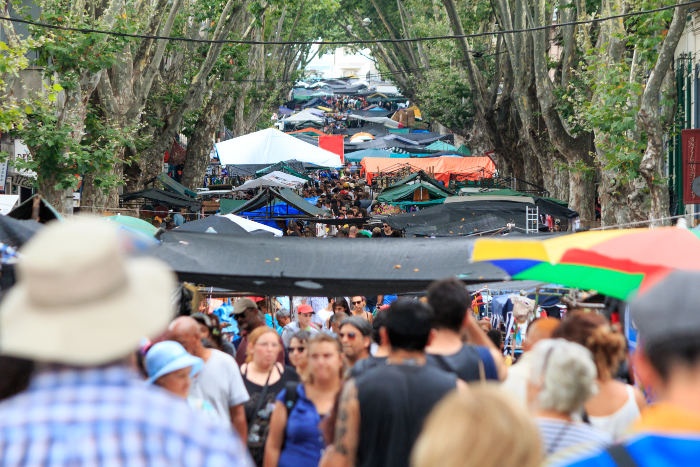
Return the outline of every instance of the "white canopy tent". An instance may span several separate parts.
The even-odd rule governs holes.
[[[311,122],[323,125],[325,121],[323,117],[318,115],[310,109],[305,109],[284,119],[283,121],[290,124],[307,122]]]
[[[279,171],[274,171],[259,178],[247,181],[233,190],[234,191],[243,191],[256,188],[269,186],[276,187],[280,187],[295,188],[305,183],[307,181],[302,178]]]
[[[214,144],[220,161],[223,165],[265,164],[270,165],[275,163],[294,159],[324,167],[341,167],[340,157],[336,154],[303,141],[273,128],[269,128]]]

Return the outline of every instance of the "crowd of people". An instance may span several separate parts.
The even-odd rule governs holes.
[[[213,313],[174,316],[172,295],[176,282],[171,270],[153,259],[125,256],[123,237],[110,225],[87,216],[47,226],[27,244],[17,265],[18,280],[0,302],[0,399],[0,465],[145,465],[336,466],[433,466],[640,465],[692,465],[700,448],[700,316],[695,312],[700,274],[677,272],[628,304],[640,338],[632,355],[625,337],[600,311],[571,309],[560,319],[540,315],[527,328],[521,357],[508,363],[485,323],[477,321],[471,309],[472,298],[462,282],[454,278],[437,280],[421,296],[404,296],[370,307],[371,298],[358,295],[327,300],[304,299],[289,310],[275,310],[248,296],[235,300],[231,312],[241,335],[234,343],[227,338]],[[628,362],[634,378],[620,379],[618,368]]]

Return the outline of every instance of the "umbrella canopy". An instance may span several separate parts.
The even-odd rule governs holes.
[[[43,224],[31,219],[18,219],[5,215],[0,215],[0,243],[17,248],[19,248],[43,227]]]
[[[508,276],[497,267],[485,263],[469,264],[469,249],[473,241],[468,239],[321,239],[288,237],[268,238],[253,236],[208,235],[200,233],[184,232],[175,229],[164,234],[162,244],[152,250],[152,254],[170,264],[181,280],[238,291],[263,295],[299,295],[303,296],[366,295],[424,291],[433,280],[451,276],[459,278],[467,284],[503,280]],[[346,261],[341,268],[334,259],[356,257],[361,250],[363,261]]]
[[[664,227],[653,229],[627,229],[584,232],[556,237],[542,241],[536,240],[502,240],[486,238],[477,240],[472,257],[472,261],[488,261],[507,271],[513,278],[540,280],[578,288],[593,289],[603,294],[626,300],[637,292],[645,290],[664,278],[673,270],[700,270],[700,232],[672,227]]]
[[[107,216],[106,219],[111,222],[114,222],[140,232],[141,232],[150,236],[154,236],[158,230],[158,228],[146,221],[142,219],[131,216],[123,215],[114,215],[112,216]]]
[[[367,132],[358,132],[351,136],[350,139],[351,142],[364,141],[368,141],[376,139],[373,135]]]

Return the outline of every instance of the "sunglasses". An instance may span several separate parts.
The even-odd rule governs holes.
[[[361,302],[363,301],[352,301],[353,306],[354,305],[363,303]]]
[[[234,314],[233,317],[234,320],[237,321],[243,318],[245,314],[245,312],[238,314]]]
[[[292,353],[297,352],[302,353],[305,351],[305,347],[301,346],[299,347],[289,347],[288,349],[289,353]]]
[[[357,337],[357,333],[353,332],[344,333],[340,332],[339,335],[339,336],[341,339],[345,337],[346,337],[351,340],[353,340]]]

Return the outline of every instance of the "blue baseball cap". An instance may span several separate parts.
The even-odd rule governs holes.
[[[184,368],[191,367],[191,377],[197,374],[203,368],[203,360],[188,353],[180,343],[173,341],[163,341],[155,344],[147,351],[145,358],[145,366],[149,377],[147,381],[151,384],[163,376],[170,373]]]

